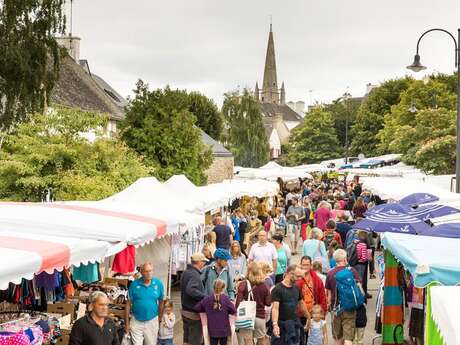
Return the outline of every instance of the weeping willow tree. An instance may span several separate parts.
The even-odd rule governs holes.
[[[0,0],[0,134],[9,131],[15,123],[25,120],[31,114],[38,111],[42,111],[46,103],[46,98],[58,77],[60,57],[60,50],[55,39],[55,35],[64,33],[65,27],[65,17],[64,10],[65,0]]]
[[[269,145],[262,119],[262,114],[260,106],[249,91],[245,89],[241,95],[239,92],[232,92],[225,94],[225,97],[222,110],[225,118],[227,130],[226,137],[226,144],[234,156],[236,165],[247,167],[258,167],[266,163],[269,157]]]

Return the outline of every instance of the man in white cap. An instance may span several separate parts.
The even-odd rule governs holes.
[[[191,263],[183,273],[181,279],[181,296],[183,328],[183,344],[188,345],[201,345],[203,338],[201,321],[200,320],[199,314],[194,311],[194,306],[206,296],[204,286],[201,277],[201,271],[208,260],[206,258],[202,252],[196,252],[191,257]]]

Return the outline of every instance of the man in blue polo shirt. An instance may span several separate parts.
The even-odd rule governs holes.
[[[162,318],[163,310],[164,288],[162,282],[157,278],[153,278],[153,265],[148,262],[141,265],[141,270],[142,278],[138,279],[131,283],[128,293],[129,297],[126,310],[127,316],[126,333],[130,332],[133,345],[157,345],[157,341],[159,326],[159,321]],[[129,313],[132,316],[129,318]]]

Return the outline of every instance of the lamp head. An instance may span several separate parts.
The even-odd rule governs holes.
[[[411,70],[415,72],[419,72],[427,68],[421,64],[420,61],[420,57],[417,53],[414,58],[414,60],[412,64],[408,66],[407,65],[407,69]]]

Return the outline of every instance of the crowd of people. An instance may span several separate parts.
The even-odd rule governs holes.
[[[334,344],[362,345],[366,323],[366,300],[372,297],[367,291],[367,277],[375,278],[373,260],[378,238],[365,231],[353,229],[351,224],[362,217],[375,200],[361,189],[360,183],[346,184],[333,179],[319,182],[302,182],[296,190],[287,190],[281,186],[281,194],[269,203],[265,198],[235,205],[230,217],[215,216],[213,229],[207,235],[203,250],[192,255],[190,264],[181,276],[181,317],[183,325],[183,345],[219,345],[228,344],[229,336],[237,344],[328,345],[328,328],[331,327]],[[173,345],[175,319],[172,302],[166,298],[162,282],[154,277],[153,264],[145,263],[140,270],[142,277],[129,285],[127,314],[126,338],[132,345]],[[90,314],[77,321],[70,336],[70,345],[91,344],[119,344],[113,324],[108,317],[108,297],[101,292],[92,296]],[[292,257],[299,252],[300,260]]]
[[[181,291],[184,344],[201,345],[204,337],[209,337],[209,344],[227,344],[227,337],[233,335],[241,345],[254,344],[294,344],[317,345],[328,344],[328,327],[331,327],[335,344],[362,345],[366,323],[366,300],[373,297],[367,291],[368,277],[375,278],[373,258],[379,237],[362,230],[353,230],[352,224],[363,217],[368,208],[377,201],[357,183],[345,184],[333,179],[319,182],[301,182],[299,187],[294,190],[286,190],[282,184],[282,192],[271,205],[264,199],[258,200],[257,213],[247,211],[244,205],[235,205],[230,219],[218,215],[214,220],[214,229],[208,235],[203,251],[193,255],[191,264],[183,274],[181,281]],[[260,226],[253,237],[246,237],[248,229],[254,229],[254,223]],[[249,313],[253,320],[247,321],[248,300],[256,307]],[[292,258],[299,251],[302,255],[297,265]],[[327,326],[326,317],[329,312],[331,316],[331,324]]]

